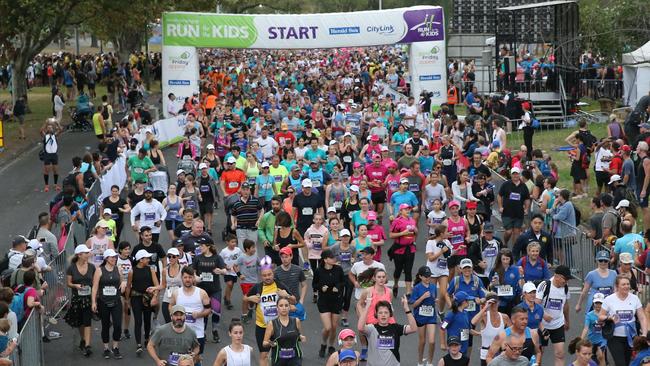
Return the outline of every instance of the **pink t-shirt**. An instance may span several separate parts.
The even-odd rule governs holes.
[[[467,255],[467,248],[465,244],[465,239],[466,235],[465,228],[465,219],[460,216],[459,221],[455,222],[449,217],[447,221],[448,231],[450,234],[449,240],[452,245],[454,255]]]
[[[396,174],[392,175],[387,175],[385,179],[387,195],[387,202],[390,202],[391,197],[393,193],[399,190],[399,182],[401,178],[400,174]]]
[[[312,225],[306,230],[304,235],[304,239],[308,249],[308,259],[320,259],[323,248],[325,237],[328,231],[326,227],[322,224],[319,229]]]
[[[365,173],[367,177],[369,182],[383,183],[385,178],[388,173],[386,167],[380,164],[378,167],[375,167],[374,164],[368,164],[365,169]],[[369,188],[371,192],[375,193],[383,191],[383,188],[370,186]]]
[[[27,303],[27,299],[31,296],[34,300],[35,301],[39,301],[40,298],[38,292],[35,288],[31,287],[29,287],[29,288],[25,290],[24,301],[25,315],[25,319],[27,319],[31,313],[32,309],[28,307]]]
[[[353,175],[348,178],[350,185],[354,185],[359,186],[364,177],[363,175],[358,176],[356,176]]]
[[[386,237],[384,229],[381,225],[373,225],[372,228],[368,228],[368,237],[374,242],[381,240],[386,240]],[[381,263],[381,257],[382,253],[381,246],[377,246],[373,259]]]
[[[395,233],[404,231],[405,230],[413,230],[418,226],[413,218],[408,217],[399,216],[392,221],[390,228],[391,232]],[[410,245],[415,242],[415,235],[409,235],[407,236],[403,236],[396,239],[395,240],[396,243],[400,244],[399,248],[395,250],[395,254],[404,254],[407,247],[410,247],[410,252],[415,253],[416,249],[414,245]]]
[[[370,290],[372,297],[371,305],[367,312],[366,323],[369,324],[376,324],[378,321],[375,316],[375,307],[378,302],[383,300],[391,303],[391,292],[389,287],[384,286],[384,292],[380,295],[376,290],[374,286],[370,288]],[[391,324],[395,323],[394,317],[389,318],[389,323]]]

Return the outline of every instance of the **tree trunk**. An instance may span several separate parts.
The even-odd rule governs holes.
[[[94,48],[98,48],[98,41],[95,35],[93,34],[91,34],[91,47]]]
[[[13,61],[12,78],[12,104],[14,104],[18,98],[22,96],[27,95],[27,90],[26,71],[28,64],[28,60],[20,55],[16,56]],[[26,105],[27,105],[29,99],[25,99]]]
[[[63,32],[59,35],[58,39],[59,47],[61,50],[64,50],[66,46],[66,37],[64,32]]]
[[[131,52],[141,50],[142,40],[142,35],[140,32],[136,32],[128,33],[124,32],[117,38],[112,41],[115,50],[119,58],[120,62],[128,62]]]

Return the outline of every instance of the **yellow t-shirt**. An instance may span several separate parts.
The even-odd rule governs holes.
[[[98,112],[96,112],[93,116],[92,121],[93,119],[93,123],[95,135],[100,135],[104,134],[104,132],[100,123],[101,114]]]
[[[262,290],[260,296],[260,302],[256,309],[256,325],[262,328],[266,328],[266,324],[278,317],[277,302],[279,298],[278,293],[279,288],[275,282],[270,285],[262,285]]]
[[[289,174],[289,173],[286,167],[282,165],[278,165],[277,169],[271,165],[270,166],[269,174],[273,177],[276,190],[276,192],[280,192],[281,191],[281,187],[283,182]]]

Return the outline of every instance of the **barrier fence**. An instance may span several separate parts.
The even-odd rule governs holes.
[[[42,336],[42,318],[39,311],[32,311],[21,331],[18,338],[16,347],[9,358],[12,360],[14,366],[41,366],[45,364],[44,359]]]

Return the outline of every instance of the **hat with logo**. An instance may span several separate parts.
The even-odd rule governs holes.
[[[286,246],[282,248],[281,248],[279,252],[280,255],[283,255],[292,256],[293,254],[292,248]]]
[[[447,340],[447,344],[448,346],[453,345],[461,345],[461,341],[459,337],[457,336],[449,336]]]
[[[356,185],[351,185],[349,189],[351,191],[357,192],[358,194],[359,190],[359,187]]]
[[[339,236],[351,236],[351,234],[349,230],[347,229],[341,229],[339,233]]]
[[[144,258],[149,258],[153,255],[144,249],[139,249],[135,256],[136,261],[138,261]]]
[[[432,274],[431,271],[429,267],[425,265],[420,267],[417,274],[420,276],[429,277],[431,277]]]
[[[399,210],[410,209],[411,209],[411,206],[407,203],[402,203],[401,205],[400,203]]]
[[[214,150],[215,148],[213,144],[208,144],[206,147],[207,150]]]
[[[226,159],[226,163],[233,164],[237,163],[236,162],[236,158],[233,156],[231,156]]]
[[[112,215],[112,210],[109,208],[105,208],[103,211],[103,215]]]
[[[328,206],[327,213],[333,212],[334,213],[336,213],[336,208],[332,206],[330,206],[329,208]]]
[[[246,181],[247,182],[243,182],[241,185],[241,188],[244,189],[244,188],[249,189],[251,188],[250,184]]]
[[[562,276],[567,280],[574,278],[572,274],[571,275],[571,271],[568,266],[563,265],[559,265],[555,270],[555,274],[557,275],[561,275]]]
[[[409,183],[409,182],[408,178],[401,178],[400,180],[400,184]]]
[[[178,169],[176,173],[177,177],[178,176],[182,174],[185,174],[185,171],[181,169]]]
[[[633,263],[633,259],[631,254],[626,252],[624,252],[619,255],[619,261],[623,264],[631,264]]]
[[[269,168],[270,166],[268,162],[267,161],[263,161],[265,162],[262,162],[261,167],[264,168]]]
[[[609,251],[605,250],[600,250],[602,251],[598,251],[596,255],[596,259],[597,261],[604,260],[610,260],[610,255]]]
[[[601,293],[596,293],[593,295],[593,299],[592,302],[595,303],[603,303],[605,298],[605,295]]]
[[[154,190],[152,186],[148,185],[144,188],[144,192],[153,192]]]
[[[484,228],[483,229],[484,233],[486,232],[493,233],[494,231],[494,226],[493,224],[488,222],[484,224]]]
[[[465,258],[461,260],[459,265],[461,269],[464,268],[471,267],[469,268],[473,267],[473,263],[471,259],[467,258]]]

